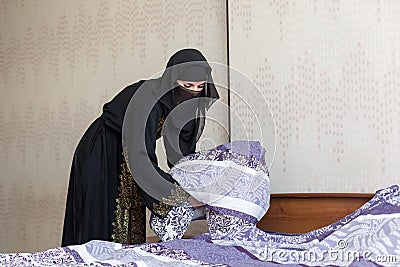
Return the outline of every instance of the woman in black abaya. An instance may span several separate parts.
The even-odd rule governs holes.
[[[187,200],[192,204],[196,201],[182,190],[169,174],[159,169],[155,152],[156,139],[163,136],[167,157],[167,161],[170,168],[182,156],[195,152],[196,144],[203,130],[206,110],[219,97],[211,77],[211,69],[204,56],[196,49],[184,49],[177,52],[171,57],[163,74],[160,78],[137,82],[125,88],[109,102],[104,105],[102,115],[93,122],[84,134],[77,147],[73,159],[70,176],[63,230],[62,246],[81,244],[93,239],[106,240],[128,244],[145,242],[145,207],[156,215],[162,217],[166,215],[172,205],[178,205]]]

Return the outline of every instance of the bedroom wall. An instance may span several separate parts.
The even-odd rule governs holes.
[[[234,139],[259,139],[267,148],[267,158],[271,165],[271,192],[371,192],[399,181],[396,163],[399,157],[400,113],[400,56],[400,4],[396,1],[339,1],[289,1],[229,0],[229,51],[226,42],[225,1],[168,1],[131,1],[127,0],[92,2],[83,1],[19,0],[1,0],[0,5],[0,144],[0,252],[43,250],[60,244],[68,177],[73,151],[82,134],[94,118],[100,114],[102,106],[125,86],[140,79],[147,78],[160,71],[171,54],[182,47],[198,47],[210,61],[226,63],[228,50],[231,66],[237,69],[231,71],[231,126]],[[202,143],[203,149],[226,140],[226,134],[220,126],[209,122]],[[227,111],[219,108],[210,111],[226,126]],[[220,89],[223,103],[227,101],[226,91]],[[195,226],[194,232],[201,231],[203,226]],[[201,16],[187,14],[188,9]]]
[[[400,155],[400,16],[400,1],[365,1],[352,0],[308,1],[288,1],[234,0],[229,2],[229,57],[231,65],[247,75],[255,83],[255,87],[245,86],[240,79],[231,81],[231,90],[238,93],[231,95],[231,107],[234,113],[239,114],[243,122],[232,120],[233,139],[245,138],[262,140],[268,151],[268,159],[271,166],[271,192],[374,192],[379,189],[400,182],[400,170],[397,165]]]
[[[201,50],[210,61],[226,63],[226,24],[225,1],[204,0],[200,1],[131,1],[127,0],[103,1],[2,0],[0,4],[0,144],[0,252],[37,251],[60,245],[61,235],[69,173],[73,152],[81,136],[92,121],[101,113],[102,105],[128,84],[150,77],[163,69],[168,59],[176,50],[186,47],[195,47]],[[203,138],[211,137],[216,143],[227,142],[226,133],[209,121]],[[210,111],[219,121],[227,121],[227,111],[219,108]],[[227,91],[220,90],[221,99],[226,103]],[[210,145],[208,139],[202,143],[203,149]],[[159,157],[164,152],[159,148]]]

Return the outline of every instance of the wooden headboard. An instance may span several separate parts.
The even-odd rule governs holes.
[[[352,193],[287,193],[283,194],[271,194],[269,210],[257,225],[259,229],[288,233],[303,233],[320,228],[335,222],[343,218],[357,209],[372,198],[374,194]],[[147,242],[156,242],[160,239],[155,236],[147,237]],[[191,238],[191,235],[187,235],[186,238]]]
[[[353,193],[287,193],[283,194],[271,194],[270,207],[266,214],[257,225],[259,229],[290,233],[304,233],[328,225],[337,221],[356,210],[373,197],[373,194]]]

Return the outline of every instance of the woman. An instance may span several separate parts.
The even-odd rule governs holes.
[[[195,206],[196,201],[180,188],[170,175],[161,170],[158,166],[155,150],[156,139],[163,135],[167,156],[168,166],[172,166],[183,156],[195,152],[196,143],[204,128],[205,112],[215,100],[219,97],[211,77],[211,69],[204,56],[196,49],[184,49],[175,53],[168,62],[166,69],[161,77],[145,81],[140,81],[125,88],[112,100],[104,105],[102,115],[93,122],[81,139],[74,154],[71,170],[63,229],[62,246],[81,244],[94,239],[109,240],[121,243],[145,243],[145,207],[149,208],[152,213],[160,217],[166,216],[172,205],[178,205],[187,200]]]

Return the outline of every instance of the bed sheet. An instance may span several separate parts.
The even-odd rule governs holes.
[[[137,245],[126,245],[97,240],[92,241],[82,245],[56,248],[41,252],[33,253],[22,253],[0,254],[0,266],[158,266],[230,266],[234,267],[245,266],[275,266],[283,264],[287,266],[400,266],[400,193],[398,184],[388,188],[378,191],[373,198],[359,209],[334,224],[303,234],[289,234],[268,232],[262,231],[263,238],[245,239],[213,236],[206,234],[198,236],[192,239],[183,239],[157,243],[149,243]]]

